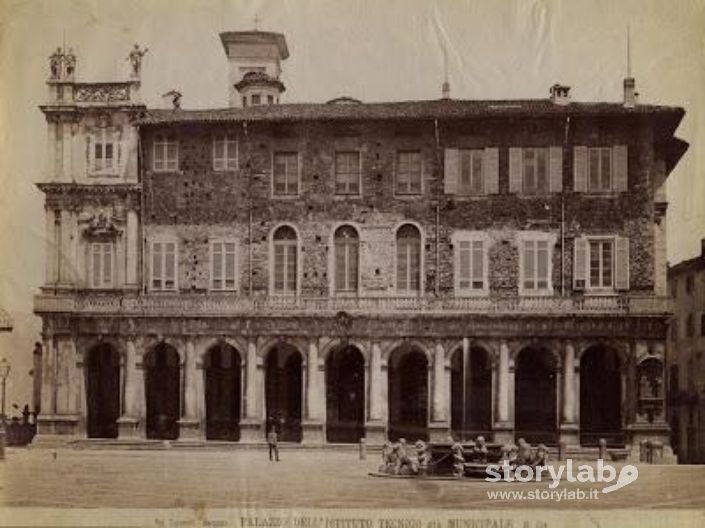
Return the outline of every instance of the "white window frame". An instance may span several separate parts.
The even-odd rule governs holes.
[[[483,196],[486,194],[485,183],[485,148],[468,148],[466,149],[459,149],[457,192],[458,195],[467,196]],[[480,171],[479,175],[480,185],[480,192],[474,192],[472,188],[473,178],[473,164],[476,160],[479,157]],[[463,185],[463,158],[466,152],[469,157],[469,161],[470,181],[467,187]]]
[[[602,193],[613,192],[615,185],[615,173],[613,147],[589,147],[587,154],[587,180],[586,184],[587,188],[587,192]],[[609,161],[609,185],[605,189],[602,185],[602,171],[603,165],[601,161],[602,160],[602,156],[606,151]],[[592,156],[593,152],[599,152],[598,157],[598,173],[597,177],[598,181],[598,188],[592,188]]]
[[[519,276],[518,288],[519,294],[525,296],[548,296],[553,295],[554,291],[553,278],[553,259],[557,237],[554,233],[538,232],[519,232],[517,236],[519,255]],[[528,288],[524,285],[527,279],[525,272],[526,246],[529,244],[534,244],[533,254],[534,262],[534,284],[538,284],[539,279],[538,275],[539,263],[539,243],[546,244],[547,258],[547,262],[546,271],[547,275],[546,280],[547,286],[543,288],[536,287]]]
[[[425,291],[425,238],[424,231],[418,223],[409,221],[404,221],[396,225],[393,232],[394,262],[393,261],[394,268],[393,287],[397,296],[406,297],[415,297],[422,296]],[[415,227],[418,231],[420,235],[419,241],[420,247],[419,278],[419,290],[400,290],[398,287],[398,259],[397,234],[400,229],[407,224]]]
[[[615,285],[616,275],[616,236],[587,236],[586,280],[585,291],[589,293],[612,293],[616,291]],[[611,246],[612,250],[611,263],[611,286],[604,286],[601,284],[598,286],[593,286],[592,281],[592,271],[591,267],[592,255],[592,242],[608,242]],[[600,260],[600,282],[602,282],[604,267],[601,255]]]
[[[456,297],[481,296],[487,296],[489,293],[489,254],[490,238],[485,232],[471,231],[459,231],[451,234],[451,243],[453,244],[454,262],[454,292]],[[470,275],[469,279],[471,283],[469,287],[462,287],[461,283],[463,280],[460,267],[461,259],[461,252],[464,244],[470,244]],[[474,288],[472,284],[475,278],[475,270],[473,266],[473,253],[475,249],[472,245],[481,243],[482,261],[482,288]]]
[[[284,198],[299,197],[301,190],[301,158],[299,152],[294,150],[278,150],[272,152],[271,165],[271,193],[273,198]],[[296,178],[296,192],[292,193],[284,192],[286,193],[280,193],[276,191],[275,181],[276,177],[275,173],[276,165],[276,159],[277,155],[294,155],[296,158],[296,168],[295,172]]]
[[[178,138],[175,135],[156,133],[153,138],[153,170],[156,172],[177,172],[179,168],[179,164],[180,146]],[[172,160],[168,157],[169,149],[171,145],[175,146],[175,156]],[[162,160],[159,160],[161,164],[158,164],[157,153],[161,149],[163,155]]]
[[[88,259],[89,283],[91,288],[98,289],[106,289],[114,287],[116,282],[116,244],[113,242],[100,242],[94,241],[89,243]],[[109,280],[106,280],[105,268],[106,258],[108,259],[110,269]],[[98,260],[98,269],[96,278],[96,255]]]
[[[217,172],[231,171],[237,169],[239,165],[239,148],[237,135],[232,133],[215,134],[212,139],[212,156],[213,170]],[[223,157],[217,157],[216,149],[218,143],[223,143]]]
[[[293,225],[289,223],[282,223],[274,226],[269,235],[269,295],[277,297],[299,297],[301,288],[302,266],[301,235],[298,229]],[[296,266],[295,291],[275,291],[276,273],[275,244],[275,240],[274,235],[280,227],[290,227],[296,234]]]
[[[414,196],[419,196],[424,194],[424,158],[422,149],[415,149],[400,149],[396,151],[394,167],[394,195],[399,197]],[[400,157],[405,154],[419,154],[419,173],[420,183],[418,192],[411,192],[410,190],[400,191],[399,184],[399,177]],[[407,189],[411,188],[410,182]]]
[[[359,295],[362,285],[362,249],[363,245],[360,227],[354,223],[350,222],[342,222],[334,224],[330,236],[329,247],[333,249],[329,253],[329,264],[328,268],[329,286],[329,290],[333,296],[340,297]],[[347,226],[351,227],[356,231],[358,244],[357,279],[356,277],[357,287],[355,290],[337,290],[336,277],[336,241],[335,234],[339,228]]]
[[[334,153],[334,193],[336,196],[351,197],[359,197],[362,193],[362,156],[360,150],[336,150]],[[353,154],[357,156],[357,192],[338,192],[338,155],[349,155]],[[349,190],[350,185],[350,181],[346,181],[346,186]]]
[[[239,248],[237,239],[231,238],[210,239],[209,249],[210,247],[210,274],[209,287],[211,291],[239,291],[239,268],[238,264]],[[227,277],[226,270],[229,257],[232,259],[233,275],[232,286],[227,286]],[[220,258],[222,277],[216,277],[215,268],[216,258]],[[233,245],[232,253],[226,250],[227,243]],[[216,280],[220,280],[220,286],[216,285]],[[220,251],[216,251],[219,244],[221,247]]]
[[[101,127],[94,130],[89,136],[89,175],[94,176],[115,176],[119,175],[121,167],[121,132],[119,128],[109,127]],[[106,158],[105,154],[107,150],[107,146],[110,145],[112,152],[112,162],[110,166],[103,165],[97,168],[98,160],[96,153],[96,146],[101,145],[101,157],[104,163]]]
[[[149,268],[149,290],[155,292],[174,292],[178,291],[179,273],[179,247],[177,239],[172,238],[158,238],[150,241]],[[162,250],[161,263],[162,276],[158,279],[155,277],[154,258],[156,251],[155,246],[158,244],[174,244],[173,256],[174,260],[174,271],[173,286],[169,288],[164,286],[167,279],[165,274],[167,257],[164,249]],[[154,280],[160,280],[161,284],[158,288],[154,284]]]
[[[523,147],[521,151],[521,195],[543,195],[551,192],[551,183],[550,179],[551,175],[550,164],[550,151],[549,147]],[[527,152],[533,152],[533,166],[535,182],[533,190],[528,190],[526,184],[526,176],[527,172],[526,159]],[[539,189],[538,186],[539,165],[538,161],[539,153],[543,153],[545,157],[545,173],[544,177],[545,183],[545,189]]]

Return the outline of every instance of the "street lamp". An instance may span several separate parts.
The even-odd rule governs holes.
[[[6,434],[5,405],[6,397],[6,381],[11,370],[10,365],[6,358],[2,358],[0,361],[1,401],[0,413],[0,460],[4,460],[5,456]]]

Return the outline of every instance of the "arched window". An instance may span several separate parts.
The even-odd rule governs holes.
[[[421,238],[419,230],[414,226],[410,224],[406,224],[398,229],[396,236],[397,255],[396,262],[396,270],[397,292],[420,292],[421,266]]]
[[[334,266],[335,288],[335,292],[356,292],[358,288],[359,248],[359,237],[357,231],[352,227],[348,225],[339,227],[335,232],[334,237]]]
[[[275,232],[273,238],[274,260],[273,279],[273,292],[277,294],[295,294],[297,290],[298,265],[297,260],[297,236],[295,230],[289,226],[281,226]]]

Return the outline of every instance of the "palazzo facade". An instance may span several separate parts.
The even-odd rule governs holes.
[[[380,443],[386,438],[428,439],[469,438],[479,434],[499,443],[523,437],[533,443],[593,447],[601,437],[636,454],[643,439],[662,441],[669,453],[663,382],[666,334],[671,309],[666,290],[664,181],[688,146],[673,135],[685,112],[681,108],[638,104],[632,79],[625,79],[624,102],[579,103],[571,100],[569,88],[555,84],[548,99],[498,101],[449,99],[367,104],[345,96],[321,104],[282,104],[281,62],[289,56],[284,35],[257,31],[220,34],[230,68],[230,108],[203,110],[147,109],[140,101],[139,66],[127,83],[78,83],[63,70],[51,73],[49,103],[41,107],[48,120],[51,167],[40,188],[46,195],[47,276],[34,308],[43,320],[42,387],[39,438],[96,438],[263,442],[267,428],[276,425],[284,442]]]

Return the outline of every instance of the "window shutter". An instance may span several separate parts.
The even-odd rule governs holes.
[[[483,162],[484,182],[485,194],[499,194],[499,184],[498,180],[499,170],[499,157],[497,148],[485,148],[484,151]]]
[[[617,237],[615,243],[615,289],[620,290],[629,290],[629,239],[625,237]]]
[[[522,148],[509,148],[509,192],[514,193],[521,193],[522,165]]]
[[[549,180],[550,192],[562,192],[563,176],[563,152],[562,147],[549,147],[550,181]]]
[[[628,183],[628,153],[626,145],[618,145],[613,148],[613,169],[614,173],[613,190],[617,192],[622,192],[627,191]]]
[[[573,284],[574,290],[582,290],[586,288],[587,272],[587,267],[588,245],[587,239],[583,238],[576,238],[574,242]]]
[[[86,154],[87,172],[89,173],[93,171],[94,163],[94,153],[92,147],[93,137],[90,133],[86,137]]]
[[[587,147],[583,146],[574,146],[574,192],[587,192],[587,173],[588,151]]]
[[[444,194],[457,194],[458,188],[458,183],[460,167],[460,158],[458,149],[451,149],[449,148],[445,150],[445,155]]]

